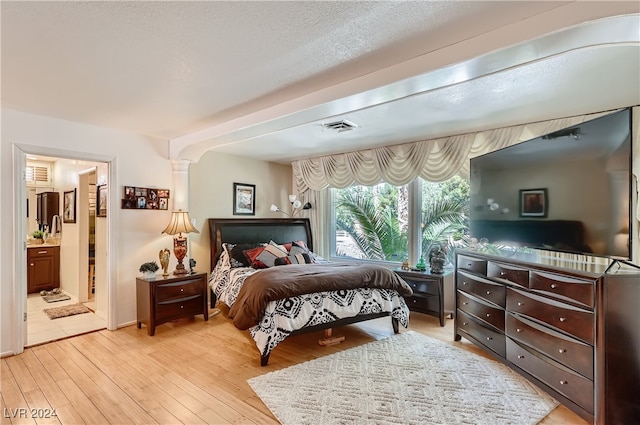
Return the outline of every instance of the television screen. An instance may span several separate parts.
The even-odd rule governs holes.
[[[626,109],[614,113],[471,159],[470,233],[472,237],[498,245],[510,247],[526,247],[625,259],[630,259],[631,157],[631,111]]]

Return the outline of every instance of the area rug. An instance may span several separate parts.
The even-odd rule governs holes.
[[[51,319],[55,319],[69,316],[87,313],[91,312],[91,310],[79,302],[78,304],[72,304],[64,306],[53,308],[43,309],[44,313]]]
[[[500,363],[415,332],[407,332],[250,379],[248,383],[281,423],[287,425],[318,424],[422,424],[520,424],[536,424],[557,406],[558,402]]]

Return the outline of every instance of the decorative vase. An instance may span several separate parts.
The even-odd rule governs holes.
[[[148,280],[151,280],[155,279],[155,272],[150,271],[147,271],[143,272],[143,277]]]

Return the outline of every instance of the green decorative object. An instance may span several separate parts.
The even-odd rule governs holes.
[[[420,259],[418,263],[417,263],[415,267],[416,269],[421,271],[425,271],[426,269],[427,268],[423,257],[420,257]]]

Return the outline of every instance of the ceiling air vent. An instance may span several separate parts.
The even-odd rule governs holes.
[[[52,170],[51,163],[45,162],[27,162],[25,172],[25,179],[27,186],[51,186],[52,179],[51,174]]]
[[[357,125],[349,121],[345,120],[340,120],[335,122],[327,123],[323,123],[323,127],[340,132],[349,131],[354,129],[357,128]]]

